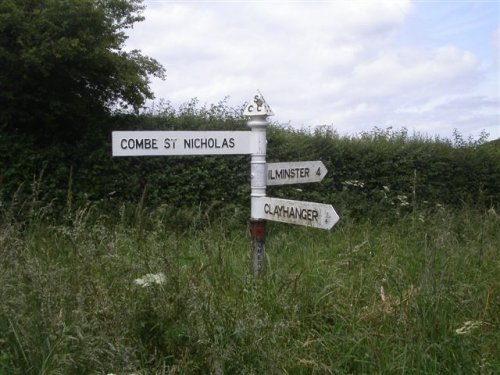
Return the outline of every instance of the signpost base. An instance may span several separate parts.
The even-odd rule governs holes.
[[[266,260],[265,248],[266,226],[266,220],[260,220],[250,219],[250,230],[252,241],[251,258],[252,256],[252,270],[254,278],[258,276],[264,268]]]

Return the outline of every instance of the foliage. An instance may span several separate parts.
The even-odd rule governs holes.
[[[265,374],[450,373],[498,373],[499,318],[498,245],[500,238],[500,221],[497,212],[472,209],[456,212],[442,208],[435,212],[403,216],[397,224],[342,220],[332,232],[268,223],[268,270],[256,281],[249,275],[248,240],[243,222],[225,219],[208,223],[202,212],[185,212],[190,221],[180,230],[172,228],[179,221],[171,214],[180,210],[148,209],[139,203],[135,206],[126,205],[117,213],[106,217],[92,203],[66,213],[66,224],[46,218],[46,208],[31,201],[24,206],[31,214],[29,222],[18,220],[17,208],[6,204],[0,211],[0,374],[83,374],[87,373],[146,374],[156,373],[173,374]],[[194,220],[205,222],[200,228]],[[137,282],[147,278],[156,282]]]
[[[74,0],[70,1],[48,0],[0,0],[0,7],[0,120],[0,126],[5,130],[35,133],[40,137],[55,137],[59,139],[81,138],[82,131],[115,108],[130,106],[137,110],[142,106],[146,98],[152,98],[153,94],[149,87],[149,75],[163,77],[164,70],[158,62],[151,58],[144,56],[138,51],[124,51],[123,46],[126,39],[125,30],[144,18],[139,14],[143,8],[140,0]]]
[[[114,213],[122,203],[134,203],[143,198],[145,207],[158,207],[164,205],[190,209],[194,207],[216,216],[222,213],[248,214],[250,181],[249,174],[249,156],[161,157],[156,158],[138,157],[111,158],[110,130],[249,130],[240,110],[228,108],[224,101],[215,105],[201,106],[194,100],[175,110],[168,102],[161,102],[153,109],[139,115],[121,114],[100,123],[76,145],[62,142],[57,145],[47,145],[28,135],[0,133],[0,201],[8,202],[16,195],[21,201],[30,197],[35,189],[39,201],[50,204],[55,217],[68,208],[80,206],[88,201],[99,202],[101,208]],[[397,220],[402,215],[419,209],[435,211],[441,205],[456,208],[471,206],[499,209],[500,152],[497,143],[471,139],[460,143],[444,139],[434,139],[408,134],[406,130],[374,129],[354,137],[339,136],[332,128],[318,128],[314,131],[298,130],[274,124],[268,128],[268,161],[275,162],[310,160],[322,160],[329,171],[322,183],[284,186],[269,186],[268,195],[282,198],[315,201],[334,205],[341,217]]]
[[[240,374],[269,373],[498,373],[498,326],[499,322],[497,245],[500,241],[500,220],[498,214],[500,168],[498,144],[472,140],[457,142],[408,135],[406,131],[376,128],[357,137],[340,137],[332,128],[319,128],[313,132],[272,125],[268,130],[268,161],[322,160],[330,171],[322,183],[299,186],[268,187],[268,195],[334,204],[342,219],[331,232],[268,222],[267,269],[257,281],[251,277],[248,252],[249,157],[110,158],[110,129],[226,129],[243,130],[247,127],[238,110],[229,110],[224,102],[206,107],[194,100],[177,110],[167,102],[142,115],[116,115],[74,146],[64,143],[51,148],[29,135],[0,133],[0,350],[0,374],[135,373]],[[136,280],[158,280],[146,286]]]
[[[269,154],[276,160],[322,160],[329,171],[322,183],[311,187],[304,188],[300,195],[308,199],[324,199],[338,205],[341,211],[355,217],[366,216],[383,217],[390,207],[398,207],[400,212],[411,211],[418,207],[429,209],[438,204],[460,207],[466,203],[477,204],[486,207],[499,205],[497,182],[500,178],[500,156],[497,150],[480,147],[480,142],[474,140],[464,141],[458,146],[447,140],[426,138],[418,135],[408,136],[406,129],[396,131],[376,128],[357,137],[340,137],[330,128],[319,128],[313,133],[304,131],[294,132],[277,128],[277,132],[282,144],[274,154],[271,141]],[[283,187],[278,190],[286,195],[292,194],[296,187],[290,187],[287,192]],[[270,138],[277,135],[271,132]]]

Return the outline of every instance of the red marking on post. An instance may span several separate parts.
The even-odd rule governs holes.
[[[252,221],[251,223],[250,230],[252,238],[258,241],[261,241],[265,240],[266,232],[265,220],[260,220],[256,221]]]

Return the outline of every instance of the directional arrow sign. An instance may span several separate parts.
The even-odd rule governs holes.
[[[176,155],[217,155],[248,154],[252,154],[251,139],[251,131],[114,131],[112,134],[112,156],[145,156]]]
[[[329,230],[338,222],[339,217],[331,205],[310,202],[289,200],[267,197],[260,197],[258,200],[258,217],[255,219],[263,219],[288,223],[301,225]]]
[[[304,183],[319,182],[323,179],[327,172],[327,169],[321,161],[303,161],[299,162],[275,163],[267,163],[267,186],[274,185],[297,184]]]

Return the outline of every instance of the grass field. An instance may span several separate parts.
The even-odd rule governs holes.
[[[249,236],[245,220],[237,219],[209,223],[205,219],[180,228],[172,227],[172,218],[155,211],[117,212],[116,217],[104,216],[89,206],[69,214],[64,224],[47,221],[39,211],[21,222],[4,208],[0,232],[0,374],[375,374],[494,374],[500,372],[500,217],[493,211],[466,210],[454,212],[439,208],[432,213],[418,212],[393,220],[351,222],[345,218],[330,232],[268,222],[267,269],[257,280],[250,275]]]

